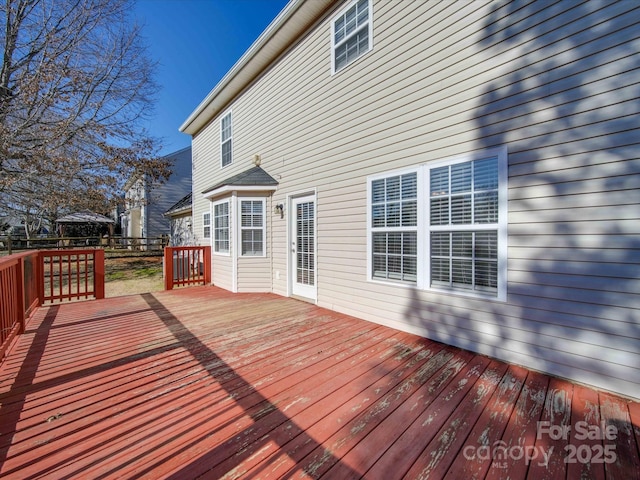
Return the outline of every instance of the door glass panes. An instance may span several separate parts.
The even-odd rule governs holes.
[[[315,219],[314,202],[296,203],[296,279],[297,283],[311,286],[315,285]]]

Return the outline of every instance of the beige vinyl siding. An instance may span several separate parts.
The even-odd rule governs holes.
[[[290,213],[286,208],[283,220],[272,212],[274,203],[286,204],[290,196],[311,191],[317,192],[318,298],[319,305],[551,373],[640,397],[640,253],[640,172],[638,115],[640,111],[640,49],[639,6],[634,2],[558,2],[373,2],[373,50],[331,77],[330,26],[333,15],[346,5],[342,2],[234,101],[234,163],[223,171],[219,167],[219,116],[194,137],[194,223],[200,221],[207,202],[199,192],[221,180],[251,167],[252,155],[261,154],[263,168],[281,183],[267,206],[269,258],[238,261],[238,287],[289,294],[287,231]],[[508,279],[506,303],[367,280],[367,176],[502,146],[508,149]]]
[[[271,262],[269,258],[258,258],[242,257],[238,259],[238,292],[271,292]]]
[[[213,254],[212,257],[212,284],[231,291],[234,289],[233,280],[233,275],[234,271],[233,266],[233,258],[230,256]]]

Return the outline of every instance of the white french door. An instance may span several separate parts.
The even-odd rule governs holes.
[[[292,287],[292,294],[310,299],[316,300],[317,295],[316,280],[316,226],[315,195],[302,196],[291,199],[290,232],[290,275]]]

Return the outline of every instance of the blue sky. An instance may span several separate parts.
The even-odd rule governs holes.
[[[148,126],[151,135],[163,138],[164,144],[161,154],[166,155],[190,145],[190,136],[178,132],[178,128],[284,7],[288,0],[137,0],[134,17],[143,27],[143,33],[152,56],[159,64],[156,80],[161,87],[153,117]]]

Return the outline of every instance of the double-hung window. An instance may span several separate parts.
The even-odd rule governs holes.
[[[203,237],[207,239],[211,238],[211,213],[207,212],[203,214]]]
[[[445,290],[506,299],[506,258],[507,160],[505,148],[481,155],[462,157],[429,163],[408,171],[377,175],[369,179],[369,263],[371,280],[412,284],[421,289]]]
[[[332,71],[335,73],[354,61],[372,48],[372,8],[370,0],[358,0],[352,4],[344,11],[335,18],[332,24]]]
[[[395,280],[415,283],[417,276],[417,172],[406,173],[373,180],[371,184],[371,212],[372,250],[372,274],[374,278]]]
[[[230,112],[222,117],[220,127],[220,141],[221,163],[221,167],[224,167],[232,163],[233,159],[232,147],[233,147],[232,135],[233,131],[232,124],[232,113]]]
[[[498,157],[490,157],[471,161],[464,161],[430,169],[429,184],[430,283],[431,287],[442,287],[454,289],[489,293],[497,296],[498,281],[499,195]]]
[[[214,204],[214,252],[217,253],[228,254],[230,242],[229,239],[229,208],[230,202],[227,200],[222,202]]]
[[[241,237],[240,239],[242,256],[265,256],[265,243],[266,239],[265,230],[265,200],[240,200],[240,227]]]

